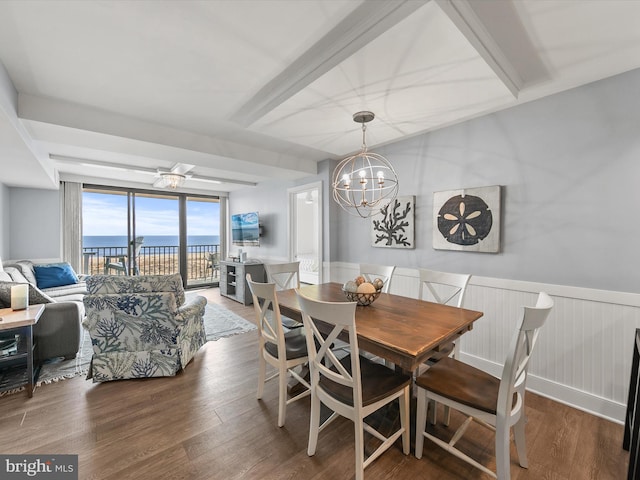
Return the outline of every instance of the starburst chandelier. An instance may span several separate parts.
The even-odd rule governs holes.
[[[334,170],[332,185],[334,199],[344,210],[353,215],[367,218],[379,212],[384,207],[396,198],[398,191],[398,178],[394,169],[388,160],[381,155],[368,151],[365,138],[366,130],[366,124],[374,119],[375,115],[367,110],[353,114],[353,121],[362,124],[362,148],[360,152],[341,161]]]

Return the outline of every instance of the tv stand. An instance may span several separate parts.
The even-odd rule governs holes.
[[[252,305],[252,296],[246,280],[246,273],[250,274],[253,280],[259,282],[265,282],[265,271],[263,263],[244,263],[232,261],[220,261],[220,294],[245,305]]]

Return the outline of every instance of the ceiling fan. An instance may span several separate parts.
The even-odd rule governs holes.
[[[187,173],[194,168],[194,165],[176,163],[169,171],[158,169],[156,175],[156,179],[153,184],[153,187],[176,189],[182,186],[187,178],[191,178],[191,175]]]
[[[52,154],[48,156],[56,162],[74,165],[78,164],[108,169],[153,175],[154,179],[152,186],[158,188],[167,188],[176,189],[183,185],[187,179],[203,182],[218,184],[236,184],[250,186],[256,186],[256,182],[247,181],[235,179],[214,177],[190,173],[195,167],[194,165],[177,163],[169,170],[158,168],[151,168],[114,163],[97,160],[75,157]]]

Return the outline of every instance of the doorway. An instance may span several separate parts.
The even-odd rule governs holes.
[[[322,241],[323,235],[322,212],[322,181],[288,189],[289,201],[289,230],[290,234],[289,245],[289,260],[300,262],[300,282],[308,284],[320,284],[323,280],[323,256]]]

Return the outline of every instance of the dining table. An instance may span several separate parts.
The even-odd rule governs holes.
[[[368,352],[392,363],[398,368],[408,373],[413,373],[423,363],[473,327],[475,321],[482,317],[482,312],[456,307],[388,293],[380,293],[374,302],[366,306],[357,305],[355,316],[359,349]],[[315,285],[306,285],[299,289],[301,294],[315,300],[331,302],[348,302],[341,284],[332,282]],[[295,288],[277,292],[278,303],[282,315],[302,323],[302,316]]]

